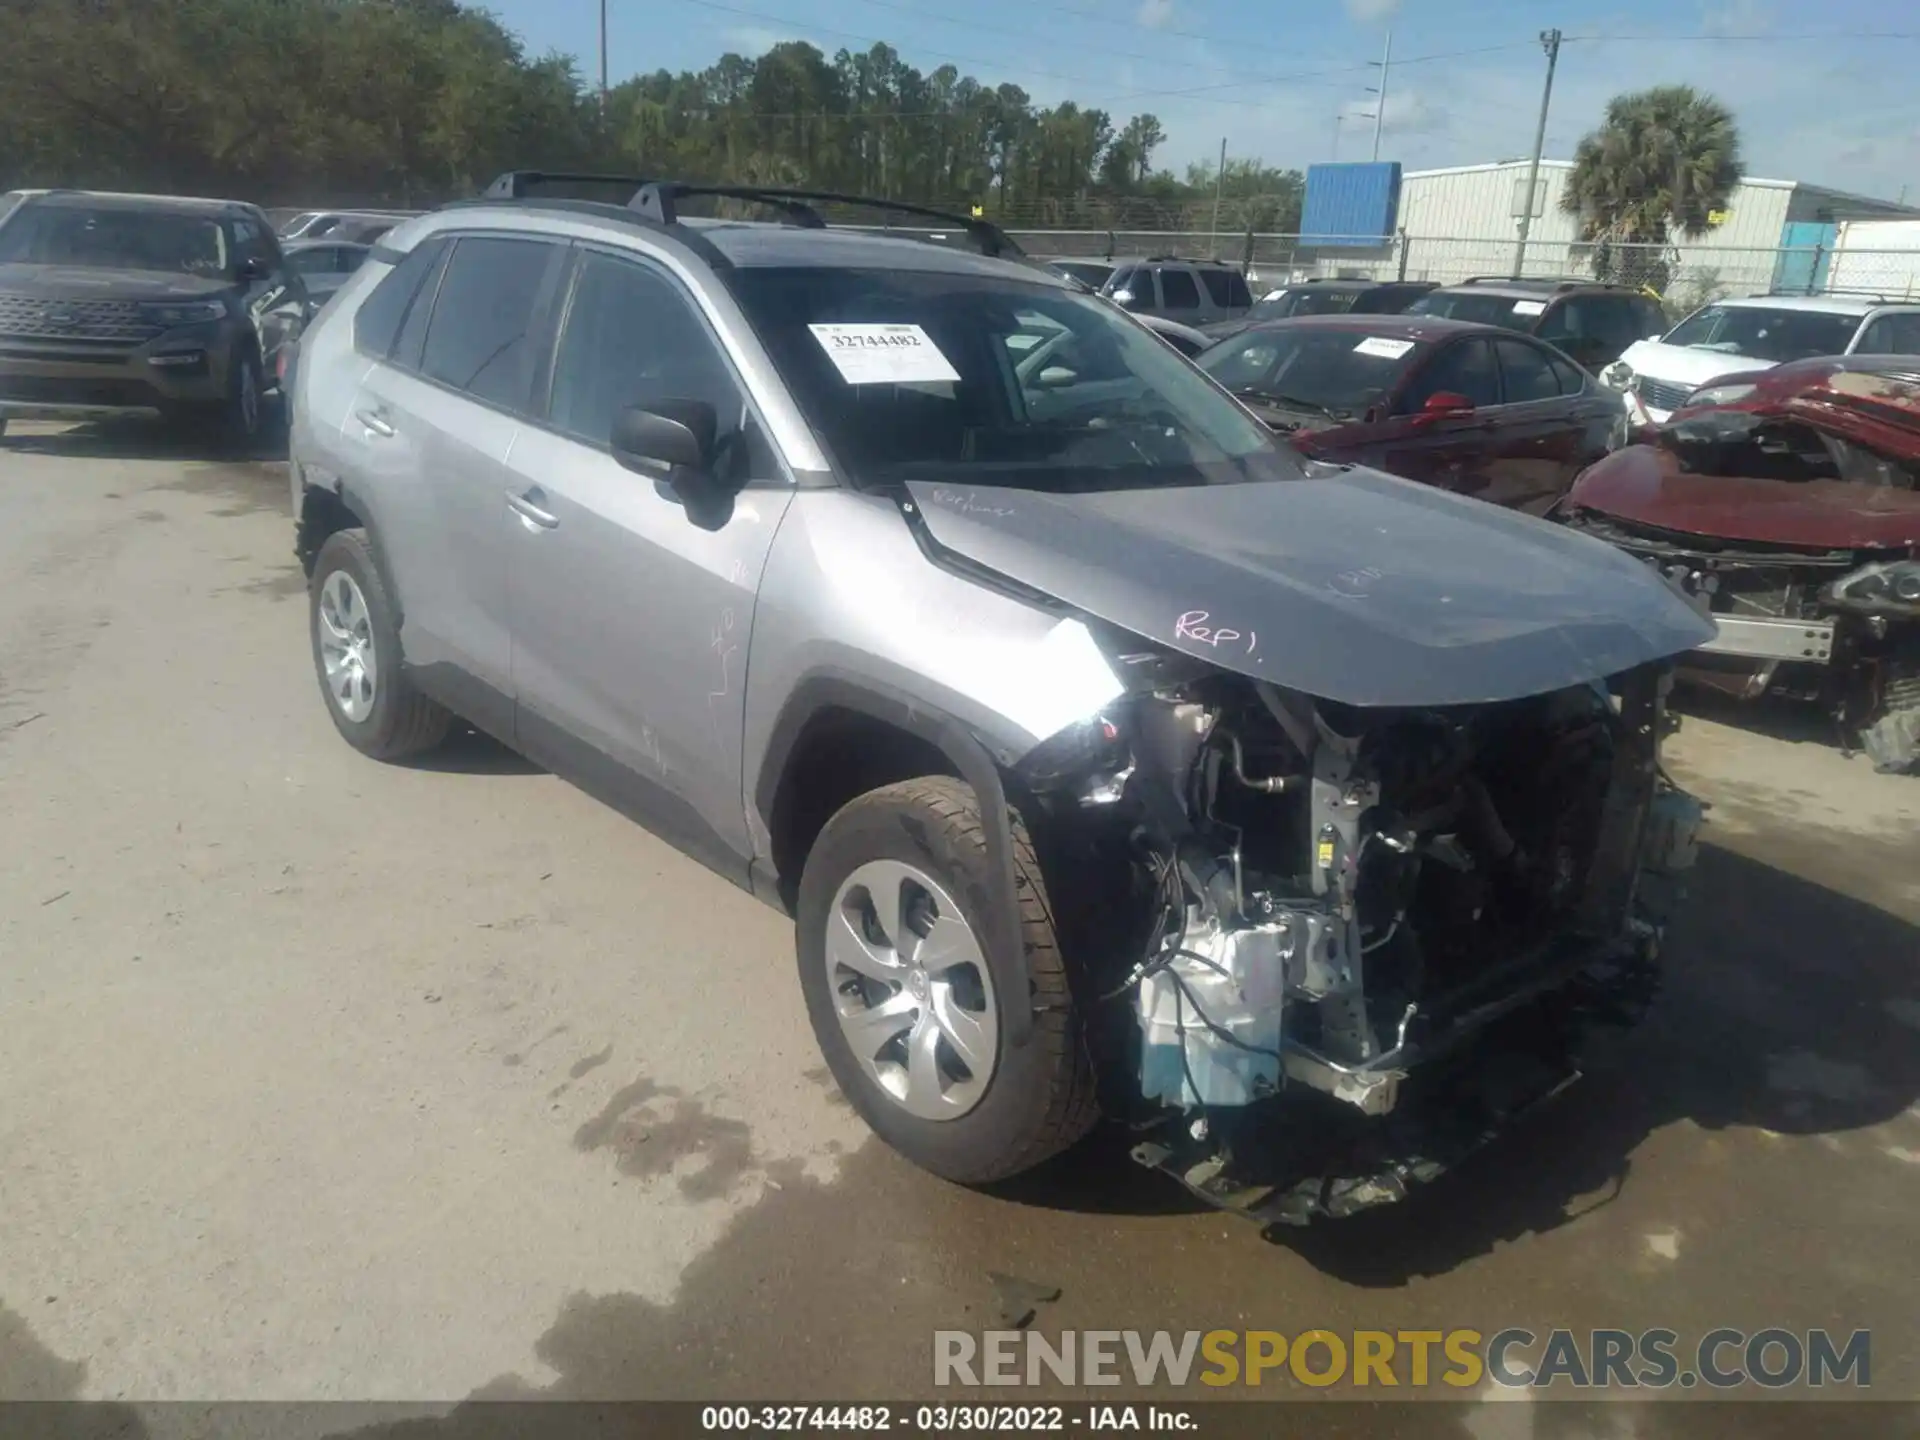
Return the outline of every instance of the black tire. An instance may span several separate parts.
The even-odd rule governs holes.
[[[229,368],[228,394],[215,416],[215,429],[222,442],[237,449],[246,449],[258,442],[264,430],[265,394],[264,370],[256,347],[244,342],[238,349]]]
[[[309,634],[316,674],[329,716],[343,738],[363,755],[390,762],[428,751],[444,740],[454,717],[449,711],[419,691],[404,667],[395,610],[363,529],[337,531],[324,541],[315,559],[309,586]],[[329,690],[320,641],[320,600],[328,578],[338,571],[347,572],[364,597],[376,664],[373,704],[366,717],[358,720],[349,718]]]
[[[831,1073],[855,1110],[887,1144],[926,1170],[958,1183],[983,1184],[1020,1174],[1070,1146],[1089,1130],[1098,1117],[1093,1074],[1078,1021],[1040,867],[1018,812],[1011,814],[1020,928],[1032,993],[1013,997],[995,985],[1001,1041],[994,1074],[977,1106],[960,1118],[935,1121],[916,1118],[879,1087],[854,1056],[836,1016],[826,960],[826,927],[839,886],[858,866],[876,859],[897,859],[924,869],[957,899],[978,935],[991,901],[984,826],[973,791],[960,780],[927,776],[871,791],[848,803],[827,823],[808,854],[798,891],[797,949],[801,986],[816,1036]],[[1031,1007],[1033,1030],[1026,1045],[1012,1048],[1006,1041],[1012,1004]]]

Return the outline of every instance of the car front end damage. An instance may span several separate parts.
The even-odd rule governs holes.
[[[1717,626],[1717,635],[1683,660],[1680,678],[1748,701],[1771,695],[1812,703],[1829,713],[1844,744],[1859,744],[1884,773],[1920,771],[1920,386],[1907,377],[1837,369],[1781,397],[1759,394],[1753,382],[1717,385],[1729,403],[1694,404],[1665,426],[1590,468],[1570,491],[1559,519],[1644,561]]]
[[[1667,781],[1658,762],[1672,657],[1711,637],[1711,627],[1665,586],[1618,552],[1548,524],[1364,470],[1327,468],[1306,481],[1060,496],[910,483],[910,512],[930,556],[1051,601],[1100,665],[1059,668],[1102,677],[1077,720],[1006,763],[1007,794],[1033,833],[1074,968],[1106,1111],[1135,1128],[1139,1162],[1167,1171],[1208,1201],[1271,1225],[1338,1216],[1401,1198],[1576,1078],[1590,1035],[1636,1021],[1656,990],[1664,912],[1693,858],[1702,807]]]
[[[1702,807],[1662,776],[1658,752],[1668,671],[1653,663],[1595,683],[1488,705],[1368,708],[1323,702],[1147,645],[1119,655],[1128,690],[1100,714],[1039,748],[1016,771],[1064,864],[1080,868],[1079,890],[1100,896],[1104,942],[1085,982],[1094,997],[1095,1038],[1120,1109],[1143,1131],[1134,1158],[1169,1173],[1209,1202],[1266,1223],[1302,1224],[1400,1199],[1573,1081],[1592,1033],[1636,1022],[1657,988],[1665,908],[1693,856]]]

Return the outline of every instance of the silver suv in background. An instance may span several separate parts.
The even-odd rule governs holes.
[[[1591,1022],[1636,1016],[1657,974],[1659,878],[1686,865],[1699,812],[1658,770],[1667,663],[1712,630],[1659,576],[1600,541],[1361,468],[1320,466],[1290,451],[1223,389],[1118,310],[1031,263],[993,225],[951,217],[970,248],[826,226],[813,203],[849,197],[639,181],[629,206],[540,198],[538,177],[502,177],[492,194],[398,227],[314,324],[293,382],[292,497],[319,691],[342,738],[377,759],[416,754],[468,720],[615,804],[795,920],[800,985],[826,1063],[853,1106],[889,1144],[944,1177],[980,1183],[1022,1172],[1075,1141],[1103,1112],[1135,1127],[1136,1158],[1261,1221],[1303,1221],[1395,1198],[1489,1134],[1498,1115],[1566,1083]],[[698,220],[682,209],[707,197],[767,206],[786,223]]]
[[[1113,270],[1100,292],[1131,313],[1164,318],[1195,327],[1235,319],[1247,313],[1255,302],[1242,268],[1220,261],[1206,261],[1163,256],[1145,259],[1115,261]]]

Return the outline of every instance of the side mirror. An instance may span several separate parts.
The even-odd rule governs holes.
[[[1034,380],[1034,388],[1041,390],[1050,390],[1067,388],[1073,385],[1078,379],[1077,373],[1071,369],[1063,366],[1049,366],[1041,369]]]
[[[266,262],[258,257],[248,257],[238,261],[235,267],[236,278],[241,281],[259,281],[269,277],[270,269]]]
[[[1455,392],[1439,391],[1428,397],[1422,406],[1421,413],[1429,417],[1437,417],[1470,413],[1475,409],[1474,403],[1466,396]]]
[[[659,401],[654,409],[627,406],[615,415],[611,436],[611,451],[616,462],[637,473],[671,481],[678,489],[682,480],[709,476],[716,446],[717,420],[712,406],[700,401]]]

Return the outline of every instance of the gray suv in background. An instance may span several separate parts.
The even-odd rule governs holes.
[[[1105,280],[1101,293],[1131,313],[1158,317],[1197,327],[1235,319],[1250,311],[1254,300],[1242,268],[1220,261],[1193,260],[1163,255],[1147,259],[1115,261],[1112,274]]]
[[[262,399],[275,381],[281,351],[302,331],[312,307],[304,283],[286,262],[263,211],[241,202],[57,190],[27,194],[0,219],[0,430],[9,413],[81,417],[124,412],[158,412],[171,419],[211,424],[237,443],[251,442],[262,428]]]
[[[1133,1126],[1136,1158],[1257,1219],[1301,1222],[1395,1198],[1492,1132],[1492,1120],[1565,1084],[1590,1029],[1639,1014],[1657,976],[1661,878],[1687,865],[1699,811],[1658,768],[1668,662],[1712,630],[1660,577],[1598,540],[1361,468],[1320,466],[1283,446],[1224,390],[1124,314],[1028,262],[994,226],[953,217],[969,248],[826,226],[806,193],[639,182],[630,205],[540,198],[540,177],[507,177],[493,193],[397,227],[304,338],[293,391],[291,490],[320,696],[346,742],[382,760],[421,753],[464,719],[605,798],[795,920],[800,987],[828,1067],[853,1106],[890,1145],[944,1177],[982,1183],[1019,1173],[1074,1142],[1103,1113]],[[783,224],[689,217],[706,197],[768,206]],[[694,954],[668,1006],[702,983]]]

